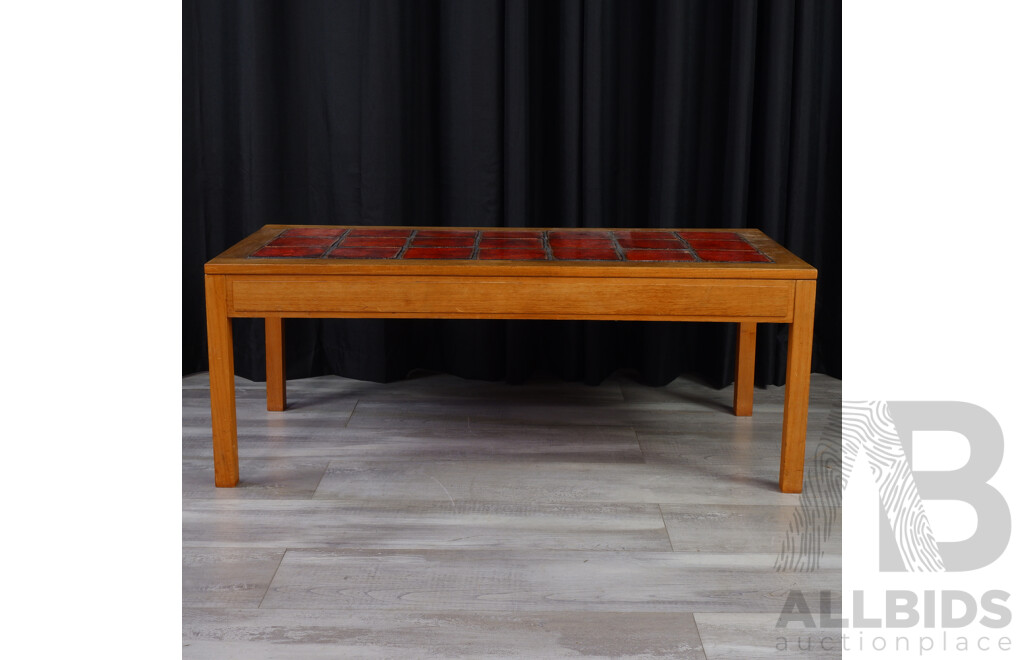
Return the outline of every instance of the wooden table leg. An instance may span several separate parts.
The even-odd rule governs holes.
[[[809,391],[816,283],[814,280],[797,280],[795,286],[794,316],[789,331],[780,473],[780,487],[783,492],[798,493],[802,491]]]
[[[218,275],[206,275],[205,279],[212,423],[215,485],[219,487],[234,487],[238,481],[237,429],[236,419],[232,332],[231,321],[227,313],[226,277]]]
[[[742,322],[738,323],[737,338],[736,365],[734,392],[734,415],[739,416],[751,416],[752,412],[756,337],[756,322]]]
[[[286,407],[286,390],[283,319],[279,317],[266,317],[265,322],[266,366],[266,383],[267,411],[283,411]]]

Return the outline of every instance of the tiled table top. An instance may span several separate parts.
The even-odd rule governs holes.
[[[485,260],[552,261],[706,262],[717,263],[753,262],[770,262],[774,261],[737,233],[716,231],[632,230],[609,231],[595,230],[512,230],[432,229],[425,230],[363,227],[296,227],[285,229],[249,254],[248,258],[304,259]]]

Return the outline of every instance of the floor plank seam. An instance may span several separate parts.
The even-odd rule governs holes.
[[[665,519],[664,512],[661,503],[658,503],[657,505],[659,513],[661,517],[663,528],[668,541],[671,552],[676,552],[674,545],[672,541],[670,532],[669,532],[667,523]]]
[[[362,399],[356,399],[356,400],[348,414],[342,428],[348,428],[349,424],[351,421]]]
[[[256,608],[258,610],[262,609],[263,603],[269,593],[271,587],[283,562],[284,559],[289,551],[289,549],[285,548],[272,575],[267,584],[267,587],[264,592],[259,603]]]
[[[697,634],[697,638],[700,644],[700,650],[703,655],[705,660],[707,660],[707,650],[705,646],[699,623],[697,621],[696,617],[696,613],[691,613],[691,617],[693,618],[694,622],[694,628]]]
[[[327,474],[330,468],[330,461],[325,466],[318,480],[316,485],[311,492],[308,498],[293,498],[299,501],[304,501],[317,499],[316,495],[322,483],[324,478]]]

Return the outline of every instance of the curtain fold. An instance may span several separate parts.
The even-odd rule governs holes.
[[[183,373],[207,369],[201,264],[267,223],[547,227],[757,227],[820,269],[813,370],[841,377],[840,2],[679,0],[427,1],[408,0],[190,1],[183,11]],[[662,384],[687,373],[720,387],[732,383],[734,328],[728,324],[399,320],[290,320],[286,322],[288,378],[332,373],[376,382],[399,379],[418,367],[474,378],[520,382],[539,372],[597,384],[617,369],[633,370],[643,383]],[[264,379],[262,321],[235,319],[236,372],[255,381]],[[785,382],[785,327],[760,325],[756,377],[760,385]]]

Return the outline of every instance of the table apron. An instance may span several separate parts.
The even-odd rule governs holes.
[[[793,317],[795,283],[791,280],[653,278],[493,276],[362,275],[300,276],[262,275],[228,275],[226,288],[228,316],[237,317],[281,316],[286,317],[576,319],[611,320],[748,321],[790,323]]]

